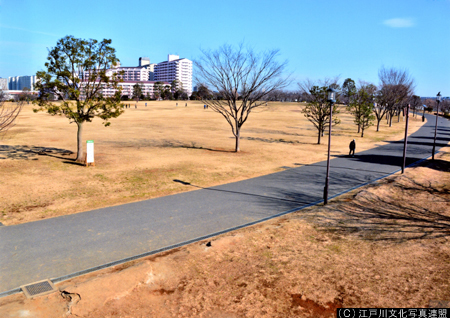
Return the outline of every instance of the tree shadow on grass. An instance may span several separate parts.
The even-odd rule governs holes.
[[[437,159],[433,160],[431,160],[426,162],[426,167],[434,170],[441,171],[450,172],[450,162],[445,160]]]
[[[138,148],[136,149],[145,148],[153,148],[151,147],[160,148],[179,148],[190,149],[205,150],[209,151],[218,152],[230,153],[235,151],[229,150],[219,149],[207,148],[200,146],[195,142],[188,143],[173,139],[165,139],[161,140],[149,139],[141,138],[143,139],[132,139],[125,141],[105,141],[104,143],[114,144],[116,146],[127,148],[131,147],[132,148]]]
[[[63,161],[63,163],[68,164],[79,166],[81,166],[85,167],[87,165],[84,163],[75,161],[75,159],[71,159],[71,161]]]
[[[197,146],[194,142],[190,144],[192,145],[184,144],[177,144],[169,145],[165,144],[165,145],[161,147],[179,148],[190,149],[205,150],[213,152],[233,153],[236,151],[232,150],[216,149],[210,148],[206,148],[201,146]]]
[[[64,149],[49,147],[40,147],[24,145],[0,145],[0,160],[4,159],[25,160],[37,160],[37,156],[41,156],[42,155],[54,157],[60,159],[70,159],[66,157],[73,154],[72,151]]]
[[[275,139],[271,138],[252,137],[241,137],[241,139],[244,139],[254,141],[259,141],[269,143],[276,143],[295,144],[312,144],[307,142],[302,142],[295,140],[286,140],[282,138]]]
[[[411,240],[446,238],[450,237],[450,214],[447,208],[450,201],[450,190],[437,188],[430,182],[426,184],[421,184],[409,178],[403,176],[402,182],[396,182],[392,179],[380,184],[376,184],[369,186],[351,199],[346,199],[334,202],[319,211],[312,210],[298,212],[303,217],[307,217],[317,224],[320,229],[344,235],[355,235],[366,240],[399,242]],[[391,183],[387,190],[378,192],[370,190]],[[398,200],[399,196],[407,199]]]

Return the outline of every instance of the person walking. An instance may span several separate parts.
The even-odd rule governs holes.
[[[349,147],[350,149],[349,156],[351,155],[353,158],[355,154],[356,142],[355,144],[355,139],[353,139],[350,143]]]

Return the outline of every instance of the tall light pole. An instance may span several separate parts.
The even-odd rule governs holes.
[[[434,140],[432,152],[432,160],[434,160],[435,152],[436,141],[437,131],[438,120],[439,112],[439,105],[441,100],[441,96],[440,92],[439,92],[436,97],[437,106],[436,119],[435,129]]]
[[[407,141],[408,133],[409,114],[409,112],[410,106],[409,103],[406,107],[406,118],[405,133],[404,144],[403,155],[402,174],[404,173],[406,162]]]
[[[330,158],[331,135],[332,121],[332,115],[333,105],[336,101],[336,90],[331,87],[330,86],[327,90],[328,95],[328,99],[327,99],[330,104],[329,126],[328,148],[327,163],[327,170],[325,183],[324,192],[324,204],[325,206],[328,202],[328,194],[329,180]]]

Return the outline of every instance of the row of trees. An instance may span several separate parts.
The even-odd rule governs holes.
[[[381,119],[386,118],[390,127],[394,117],[398,115],[398,122],[405,108],[409,104],[414,115],[422,106],[422,101],[420,97],[414,94],[414,81],[406,70],[382,67],[379,71],[379,86],[362,81],[357,84],[349,77],[340,86],[339,78],[327,79],[317,81],[307,80],[298,84],[299,90],[295,92],[288,92],[283,90],[283,86],[270,85],[270,88],[252,95],[258,97],[258,102],[253,102],[249,110],[247,98],[247,89],[257,85],[245,82],[249,77],[247,63],[252,63],[256,60],[251,51],[244,52],[240,46],[235,52],[229,46],[225,46],[214,52],[203,51],[203,59],[197,62],[196,66],[200,71],[197,81],[203,81],[198,87],[198,91],[193,94],[194,99],[202,100],[227,120],[236,139],[236,151],[239,151],[239,131],[252,108],[262,106],[265,101],[277,100],[286,101],[303,101],[308,104],[302,109],[303,115],[316,127],[318,134],[318,145],[320,143],[326,127],[331,120],[333,125],[339,124],[339,107],[335,104],[333,110],[333,118],[330,118],[330,108],[327,98],[327,88],[332,87],[338,91],[338,103],[344,104],[353,117],[359,133],[364,137],[365,130],[376,123],[379,132]],[[251,68],[267,71],[266,63],[257,66],[252,64]],[[277,72],[273,74],[278,80],[286,84]],[[267,53],[262,60],[269,60]],[[285,64],[276,64],[284,68]]]
[[[263,101],[270,101],[293,102],[302,101],[308,100],[306,96],[297,91],[292,91],[277,89],[263,96]],[[191,100],[214,99],[224,99],[221,93],[216,91],[211,91],[204,83],[197,85],[197,91],[194,91],[190,97]]]
[[[398,116],[398,121],[400,117],[403,112],[408,103],[415,114],[422,104],[421,98],[414,94],[414,81],[407,71],[399,69],[382,67],[378,74],[380,83],[378,87],[374,84],[361,81],[357,84],[351,78],[347,78],[342,85],[339,85],[339,78],[327,79],[316,83],[308,80],[298,84],[302,96],[307,96],[307,105],[302,111],[309,121],[314,124],[318,132],[318,143],[319,145],[325,129],[331,119],[333,126],[340,122],[337,116],[339,110],[335,104],[333,111],[334,117],[330,119],[330,107],[327,101],[327,88],[332,87],[337,90],[338,102],[344,104],[353,116],[354,122],[357,126],[358,131],[363,138],[365,130],[376,122],[378,132],[380,127],[380,122],[385,117],[391,127],[394,116]]]

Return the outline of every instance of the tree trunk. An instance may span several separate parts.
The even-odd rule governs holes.
[[[377,120],[377,130],[376,130],[378,133],[380,124],[381,119],[379,120]]]
[[[320,144],[321,138],[321,130],[319,130],[318,137],[318,143],[316,144]]]
[[[364,127],[362,127],[361,132],[361,137],[364,137]]]
[[[358,132],[359,134],[361,129],[360,124],[358,124]]]
[[[393,115],[390,115],[389,118],[389,127],[392,127],[392,119]]]
[[[235,136],[236,140],[235,147],[235,152],[239,152],[240,150],[239,146],[240,142],[240,129],[238,128],[237,127],[236,132],[237,132]]]
[[[79,162],[83,162],[84,160],[84,156],[82,139],[83,123],[77,123],[77,156],[76,161]]]

